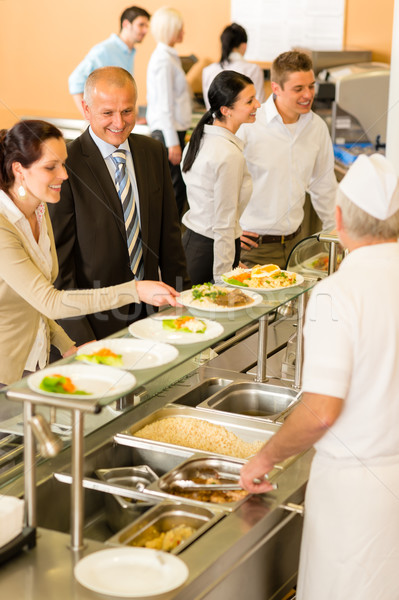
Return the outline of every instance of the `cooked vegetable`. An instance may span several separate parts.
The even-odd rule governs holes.
[[[108,348],[105,347],[91,354],[78,354],[75,359],[92,362],[96,364],[102,364],[110,366],[119,367],[123,365],[122,355],[115,353]]]
[[[40,384],[39,383],[39,388],[46,392],[55,393],[78,395],[89,395],[89,393],[85,391],[77,389],[75,385],[70,378],[59,374],[55,374],[53,375],[44,377]]]
[[[201,320],[194,317],[188,316],[184,316],[174,319],[164,319],[162,323],[164,329],[183,331],[189,333],[203,333],[206,331],[207,327],[205,322]]]

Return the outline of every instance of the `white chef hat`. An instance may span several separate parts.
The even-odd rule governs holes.
[[[340,183],[339,188],[347,198],[356,205],[370,215],[380,220],[385,220],[394,214],[399,208],[399,188],[397,191],[398,178],[392,164],[382,154],[374,154],[370,156],[361,155],[357,158]]]

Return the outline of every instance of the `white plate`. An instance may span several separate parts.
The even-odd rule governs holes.
[[[177,349],[170,345],[148,340],[135,340],[128,338],[117,338],[97,341],[86,344],[79,349],[77,354],[91,354],[103,348],[108,348],[115,353],[122,355],[123,365],[120,369],[137,370],[160,366],[176,359],[178,355]],[[85,362],[92,365],[93,363],[86,360]]]
[[[60,398],[65,398],[66,394],[53,393],[42,390],[39,386],[44,377],[57,374],[69,377],[79,390],[87,391],[91,395],[86,397],[93,399],[97,399],[124,394],[132,390],[136,384],[136,379],[131,373],[118,369],[100,365],[95,365],[69,364],[67,365],[53,366],[36,372],[29,376],[27,380],[28,385],[33,391],[43,394]],[[81,400],[87,396],[79,395],[76,396],[70,395]]]
[[[304,278],[301,274],[295,273],[296,277],[296,282],[288,286],[283,287],[271,288],[259,288],[242,286],[237,284],[228,283],[226,276],[221,276],[225,284],[242,290],[242,291],[246,292],[249,290],[255,291],[259,293],[270,292],[284,291],[291,288],[299,285],[303,283]]]
[[[263,299],[261,295],[252,291],[248,291],[248,287],[244,290],[241,288],[243,292],[255,301],[250,304],[244,306],[234,307],[225,307],[214,304],[210,306],[193,305],[192,293],[191,290],[187,290],[180,293],[179,302],[188,308],[195,310],[201,311],[212,312],[219,312],[223,313],[248,309],[258,305],[258,304],[262,303]]]
[[[140,320],[133,323],[128,327],[130,335],[143,339],[151,339],[160,342],[165,342],[177,345],[189,344],[196,343],[213,339],[221,335],[224,330],[223,326],[218,322],[206,319],[201,319],[206,325],[206,329],[204,333],[193,333],[182,331],[166,329],[163,328],[163,320],[177,318],[173,315],[171,316],[160,316],[152,317]]]
[[[74,568],[75,577],[81,585],[96,592],[113,596],[139,598],[162,594],[177,588],[185,582],[189,573],[187,566],[180,558],[164,552],[143,548],[117,548],[113,549],[107,549],[92,553],[79,561]]]

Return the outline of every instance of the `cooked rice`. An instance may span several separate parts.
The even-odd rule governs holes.
[[[234,433],[228,431],[225,427],[200,419],[184,417],[168,417],[152,422],[136,432],[130,432],[134,435],[141,438],[172,444],[225,455],[237,458],[246,458],[258,452],[265,442],[259,441],[251,442],[246,442],[237,437]]]

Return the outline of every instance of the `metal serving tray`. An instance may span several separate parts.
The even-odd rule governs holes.
[[[112,531],[117,532],[140,516],[154,504],[150,502],[138,501],[111,494],[105,494],[104,498],[106,519],[109,526]],[[97,477],[103,481],[113,484],[122,485],[135,490],[141,484],[147,487],[159,478],[156,474],[148,465],[138,465],[138,466],[103,469],[96,470]]]
[[[220,454],[199,449],[191,448],[187,446],[180,446],[155,440],[148,440],[135,436],[135,433],[146,425],[161,419],[177,417],[192,418],[205,421],[225,427],[229,431],[233,433],[245,442],[252,443],[256,441],[260,441],[264,442],[268,441],[273,434],[277,432],[281,424],[274,423],[259,419],[251,421],[247,418],[237,415],[219,412],[212,410],[194,408],[170,404],[137,422],[128,429],[116,435],[114,439],[116,443],[127,445],[144,444],[149,443],[153,449],[162,448],[166,449],[175,448],[179,448],[191,453],[200,452],[216,456],[221,456]]]
[[[233,413],[248,417],[264,418],[273,421],[279,418],[279,416],[298,400],[298,392],[290,388],[263,383],[249,382],[237,382],[229,385],[198,405],[198,408],[203,408],[212,409],[229,413]]]
[[[166,502],[156,506],[149,510],[142,516],[109,539],[106,543],[111,545],[120,544],[130,546],[134,546],[145,547],[145,542],[150,540],[165,532],[165,533],[178,526],[184,524],[194,529],[194,533],[188,538],[183,541],[176,547],[168,551],[172,554],[178,554],[183,551],[186,547],[211,527],[226,513],[213,509],[187,505],[179,502]]]
[[[198,405],[218,392],[231,384],[234,380],[230,378],[212,377],[203,381],[198,385],[192,386],[179,397],[174,400],[174,403],[192,407],[198,406]]]

